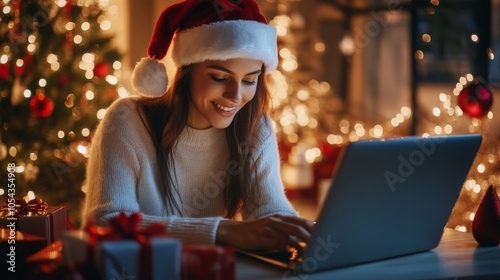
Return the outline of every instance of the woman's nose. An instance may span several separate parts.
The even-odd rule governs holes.
[[[239,82],[235,81],[230,81],[232,82],[228,83],[224,93],[223,96],[228,99],[237,104],[241,103],[242,99],[243,92],[242,91],[242,86]]]

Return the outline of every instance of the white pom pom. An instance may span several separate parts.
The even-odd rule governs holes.
[[[152,58],[142,58],[140,62],[136,65],[133,71],[131,79],[133,88],[137,91],[143,95],[152,96],[160,96],[164,94],[166,90],[168,83],[168,79],[165,65],[161,62]]]

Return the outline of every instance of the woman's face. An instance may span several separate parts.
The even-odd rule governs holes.
[[[210,127],[221,128],[228,128],[237,112],[247,103],[252,100],[256,92],[258,78],[261,73],[262,61],[253,59],[248,59],[238,58],[225,61],[207,61],[193,65],[191,76],[191,95],[188,114],[188,126],[198,129],[205,129]]]

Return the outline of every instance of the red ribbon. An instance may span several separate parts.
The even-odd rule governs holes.
[[[7,200],[5,205],[0,209],[3,211],[10,211],[11,216],[21,215],[25,215],[31,213],[40,214],[42,215],[46,213],[48,207],[47,203],[38,198],[34,198],[27,202],[23,199],[17,198],[19,197],[14,197],[15,202],[14,203],[14,207],[9,207],[9,197]]]
[[[142,219],[141,213],[133,213],[129,216],[122,212],[118,216],[114,217],[109,220],[109,227],[104,227],[98,226],[90,222],[85,230],[89,233],[89,242],[92,245],[99,241],[122,240],[124,239],[137,241],[141,245],[140,254],[140,268],[139,268],[141,279],[152,279],[153,262],[152,257],[152,247],[149,238],[156,236],[166,236],[166,226],[161,223],[153,223],[144,228],[139,228],[139,225]]]

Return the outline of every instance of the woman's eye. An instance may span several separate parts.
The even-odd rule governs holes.
[[[251,81],[242,80],[244,81],[242,82],[247,85],[251,86],[256,84],[256,81],[255,80]]]
[[[215,76],[211,76],[211,79],[216,82],[225,82],[229,79],[227,78],[219,78]]]

